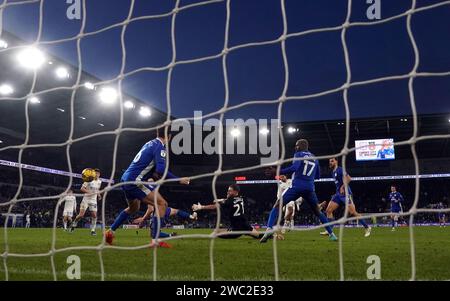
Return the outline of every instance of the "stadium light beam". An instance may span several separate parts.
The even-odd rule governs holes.
[[[42,51],[34,47],[28,47],[19,52],[18,56],[17,57],[19,63],[22,67],[35,70],[39,68],[45,61],[45,56]]]
[[[14,88],[11,85],[7,84],[4,84],[0,85],[0,95],[10,95],[14,92]]]
[[[299,131],[299,129],[298,128],[290,127],[287,129],[288,133],[293,134]]]
[[[42,102],[38,99],[40,98],[34,97],[32,97],[28,99],[30,103],[34,104],[38,104]]]
[[[57,77],[57,78],[62,79],[66,79],[70,77],[69,70],[68,72],[67,68],[63,67],[58,67],[55,71],[55,73]]]
[[[4,49],[8,48],[8,44],[5,40],[1,40],[0,38],[0,48],[3,49]]]
[[[135,107],[134,103],[132,101],[128,100],[124,102],[124,107],[127,109],[134,109]]]
[[[151,116],[151,112],[150,108],[146,107],[141,107],[139,111],[140,116],[146,118]]]
[[[89,90],[93,90],[95,89],[95,85],[93,83],[89,82],[85,82],[84,85],[85,88]]]
[[[102,103],[106,104],[110,104],[115,103],[118,97],[118,92],[113,88],[109,87],[105,87],[104,89],[103,87],[99,93],[99,98]]]

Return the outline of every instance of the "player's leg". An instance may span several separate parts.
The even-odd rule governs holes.
[[[80,220],[84,217],[86,210],[88,206],[86,201],[83,200],[80,205],[80,211],[79,213],[71,224],[70,228],[70,232],[73,232],[76,227],[77,227],[79,220]]]
[[[282,233],[284,234],[288,228],[290,223],[290,219],[288,218],[289,216],[289,208],[286,204],[283,209],[285,213],[284,216],[284,222],[281,232]]]
[[[289,230],[291,225],[291,220],[293,213],[293,207],[289,205],[291,205],[291,203],[285,206],[284,224],[281,232],[284,234],[288,228]]]
[[[306,191],[301,193],[301,195],[306,201],[313,211],[313,212],[319,219],[322,224],[330,223],[329,222],[329,220],[321,210],[319,206],[319,202],[316,194],[315,191]],[[333,233],[332,226],[325,226],[325,229],[329,236],[331,241],[337,241],[337,236]]]
[[[293,187],[291,187],[284,192],[282,196],[282,200],[277,200],[272,209],[269,216],[267,224],[267,229],[260,241],[262,243],[264,243],[273,236],[273,231],[274,225],[278,222],[280,202],[281,202],[281,205],[284,205],[299,198],[300,197],[300,193]]]
[[[246,226],[246,230],[251,232],[247,234],[246,235],[251,237],[255,239],[261,239],[264,235],[265,234],[260,232],[254,228],[249,224],[247,225]]]
[[[242,234],[237,234],[232,232],[234,231],[231,229],[219,229],[215,231],[215,232],[218,238],[225,239],[236,239],[242,236]]]
[[[252,228],[252,232],[249,234],[248,235],[256,239],[261,239],[264,235],[265,234],[260,232],[254,228]]]
[[[128,207],[121,211],[119,215],[118,215],[113,223],[110,228],[110,230],[115,231],[129,218],[129,216],[135,213],[139,210],[140,206],[140,200],[138,199],[127,200],[128,204]]]
[[[169,217],[173,215],[172,214],[173,209],[169,207],[165,211],[163,216],[159,218],[159,226],[158,223],[158,216],[154,213],[151,219],[151,232],[152,242],[155,243],[157,239],[161,238],[165,238],[170,236],[169,234],[162,232],[161,233],[161,229],[169,219]],[[164,221],[164,225],[163,223],[162,221]]]
[[[333,196],[332,200],[328,202],[328,204],[326,208],[325,207],[325,212],[326,216],[329,221],[330,222],[334,221],[334,211],[338,209],[340,205],[339,201],[336,196]],[[329,233],[327,231],[323,231],[319,234],[322,235],[327,236]],[[321,208],[320,206],[326,204],[326,201],[322,203],[319,206],[319,208]]]
[[[132,196],[125,193],[127,200],[128,204],[128,207],[121,211],[114,221],[110,228],[105,233],[105,239],[106,243],[112,245],[115,236],[115,232],[129,217],[131,215],[135,213],[139,210],[140,206],[140,200],[138,199],[128,199],[128,198]]]
[[[397,215],[394,211],[393,214],[391,216],[391,221],[392,231],[396,231],[395,230],[398,225],[398,213]]]
[[[225,239],[236,239],[242,236],[242,234],[235,234],[231,233],[231,231],[227,233],[222,233],[217,236],[218,238]]]
[[[366,237],[370,236],[371,232],[371,227],[367,225],[367,224],[362,217],[361,214],[358,213],[355,206],[353,202],[350,197],[349,201],[350,202],[348,205],[348,211],[351,216],[358,217],[358,221],[365,229],[365,237]]]
[[[336,196],[335,194],[329,203],[325,211],[326,213],[327,218],[331,221],[334,220],[334,211],[338,209],[341,203],[340,196],[336,194]]]
[[[168,204],[166,200],[156,191],[152,191],[148,190],[148,194],[146,196],[142,201],[146,204],[149,204],[153,206],[158,209],[159,217],[156,211],[153,215],[152,219],[152,223],[151,232],[152,240],[156,240],[160,237],[161,229],[166,225],[166,221],[169,217],[172,210],[168,208]],[[156,202],[157,206],[154,206]]]
[[[292,210],[291,209],[290,222],[290,229],[288,230],[293,230],[295,226],[294,219],[296,210],[295,205],[296,207],[295,202],[291,208]]]
[[[67,231],[67,227],[68,217],[67,215],[63,215],[63,227],[64,231]]]
[[[147,194],[151,192],[148,188],[142,185],[138,186],[139,185],[123,185],[122,188],[123,191],[128,204],[128,207],[121,211],[113,223],[110,228],[106,233],[107,238],[107,242],[110,241],[112,242],[112,238],[114,237],[114,233],[129,217],[131,215],[135,213],[139,210],[140,206],[141,200],[144,200]]]
[[[97,208],[90,208],[91,216],[91,225],[90,229],[91,235],[96,235],[97,216]]]
[[[249,236],[255,239],[261,239],[264,235],[264,233],[261,233],[251,226],[249,222],[245,220],[240,221],[236,223],[236,222],[231,224],[231,228],[227,230],[228,234],[221,238],[229,239],[232,238],[238,238],[242,236],[243,235]],[[245,230],[245,233],[235,233],[238,232],[244,232]]]
[[[197,214],[198,213],[194,212],[191,214],[185,211],[180,210],[180,209],[171,208],[170,217],[176,216],[182,219],[188,220],[186,219],[195,220],[197,219]]]
[[[152,221],[150,227],[151,234],[152,238],[151,242],[150,247],[153,247],[172,248],[172,246],[168,243],[164,241],[160,241],[160,239],[168,238],[174,236],[176,236],[176,233],[172,233],[170,234],[163,232],[159,229],[159,234],[157,231],[158,227],[153,225],[155,225],[155,221],[152,217]]]
[[[176,216],[181,218],[184,219],[196,220],[197,218],[197,213],[195,212],[192,214],[188,214],[190,213],[177,209],[168,207],[164,215],[164,220],[166,221],[171,217]],[[173,236],[177,235],[175,234],[177,233],[170,233],[172,234],[165,233],[161,231],[161,225],[159,228],[159,234],[157,225],[158,221],[157,217],[154,213],[152,218],[151,225],[151,229],[152,243],[156,243],[155,239],[161,238],[165,238]],[[170,247],[170,245],[166,244],[167,246]]]

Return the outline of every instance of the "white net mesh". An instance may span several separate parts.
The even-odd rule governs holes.
[[[116,173],[116,162],[119,138],[125,132],[149,132],[162,127],[167,133],[172,122],[170,118],[172,111],[171,93],[173,69],[182,64],[192,64],[221,58],[225,91],[225,99],[220,110],[202,116],[203,119],[215,116],[222,122],[226,113],[247,106],[261,104],[276,104],[278,108],[278,122],[281,144],[280,159],[275,162],[278,174],[281,165],[293,161],[287,158],[281,121],[284,103],[316,98],[335,93],[341,93],[345,109],[345,119],[346,139],[343,147],[338,153],[315,157],[320,160],[341,156],[344,173],[346,168],[346,157],[356,149],[350,146],[350,108],[348,98],[348,90],[354,87],[388,81],[407,79],[409,83],[409,95],[414,127],[413,134],[408,140],[396,142],[395,145],[410,145],[415,165],[415,195],[414,202],[410,210],[400,215],[409,216],[410,222],[411,280],[416,279],[416,262],[414,234],[414,217],[417,213],[426,212],[450,211],[434,209],[418,208],[419,192],[419,162],[416,150],[416,144],[421,141],[433,139],[449,139],[450,135],[419,136],[418,131],[418,117],[415,100],[414,81],[420,77],[440,77],[449,76],[450,72],[418,72],[420,54],[410,22],[416,14],[450,5],[450,1],[443,1],[430,5],[424,5],[418,8],[416,0],[412,0],[410,9],[394,16],[377,21],[351,22],[352,10],[352,0],[348,1],[345,21],[339,26],[321,28],[289,33],[285,1],[278,1],[281,7],[283,30],[279,39],[229,46],[230,17],[233,1],[217,0],[207,1],[181,6],[180,0],[175,1],[175,5],[171,12],[155,15],[147,15],[133,18],[136,0],[131,0],[127,16],[123,21],[92,32],[85,32],[86,24],[89,14],[86,10],[86,0],[82,1],[82,21],[79,33],[73,37],[50,41],[41,41],[45,0],[21,1],[12,1],[4,0],[0,7],[0,34],[2,30],[2,18],[7,8],[13,6],[39,2],[40,14],[38,34],[33,46],[59,44],[76,40],[78,60],[78,72],[75,85],[68,87],[58,87],[40,91],[35,94],[37,75],[35,71],[32,88],[27,95],[19,98],[6,97],[10,100],[26,100],[25,109],[26,130],[24,144],[1,147],[0,152],[11,150],[19,150],[18,163],[22,164],[24,150],[48,147],[65,147],[69,172],[73,173],[70,157],[71,146],[75,143],[106,135],[115,135],[110,183],[103,189],[105,196],[102,201],[101,221],[105,221],[105,212],[108,192],[124,184],[114,184],[113,178]],[[114,131],[99,132],[74,139],[74,103],[76,94],[84,85],[81,81],[83,69],[81,42],[84,38],[97,35],[115,28],[121,29],[121,40],[122,60],[120,72],[114,79],[96,83],[100,85],[117,82],[120,102],[120,123]],[[351,62],[346,38],[347,32],[351,27],[375,26],[404,18],[415,60],[413,68],[407,73],[359,81],[352,81]],[[346,67],[346,80],[344,84],[328,90],[306,95],[288,95],[289,71],[289,58],[286,51],[286,41],[292,38],[314,34],[321,32],[340,32]],[[230,53],[246,48],[278,44],[281,49],[284,72],[284,84],[282,94],[275,100],[251,100],[235,105],[230,105],[230,99],[227,59]],[[224,1],[226,9],[226,19],[224,31],[224,44],[221,52],[210,56],[180,61],[177,56],[176,38],[175,33],[178,14],[200,6],[207,6]],[[166,93],[167,93],[166,122],[155,127],[145,128],[124,128],[124,113],[122,91],[122,83],[125,78],[144,71],[158,72],[167,71]],[[128,25],[139,20],[171,18],[171,35],[172,57],[170,63],[162,67],[145,67],[126,72],[127,51],[125,40]],[[71,90],[70,113],[70,133],[65,143],[45,144],[29,144],[30,125],[29,114],[30,97],[42,95],[59,90]],[[105,281],[105,268],[102,255],[105,249],[116,249],[124,252],[147,248],[148,244],[134,247],[112,246],[106,245],[104,240],[98,246],[77,246],[61,248],[56,248],[56,227],[60,202],[58,202],[54,216],[51,246],[47,253],[19,254],[10,252],[8,238],[8,220],[4,224],[4,251],[2,255],[5,279],[9,280],[8,259],[18,257],[49,257],[54,281],[58,279],[55,261],[55,254],[70,251],[88,250],[97,251],[100,264],[100,278]],[[216,189],[216,182],[221,175],[260,169],[261,165],[223,171],[222,155],[219,155],[219,163],[215,172],[195,175],[190,180],[212,177],[212,188],[214,199],[219,199]],[[57,199],[63,195],[34,198],[19,198],[23,183],[23,167],[19,165],[19,180],[17,192],[12,199],[0,205],[11,213],[12,207],[21,202]],[[209,234],[194,234],[168,238],[172,240],[183,238],[210,238],[209,254],[210,280],[216,279],[215,264],[215,247],[216,231]],[[343,217],[331,223],[340,225],[339,238],[339,279],[345,280],[345,268],[343,256],[344,223],[356,219],[348,215],[347,206]],[[274,280],[280,280],[278,242],[273,239]],[[158,248],[153,250],[153,279],[158,280]],[[19,49],[25,46],[19,46],[0,49],[0,53]],[[388,217],[391,213],[375,213],[366,216]],[[219,150],[224,145],[222,131],[219,137]],[[166,171],[160,184],[172,181],[165,179],[169,164],[166,164]],[[323,227],[318,226],[298,231],[309,231]],[[219,217],[215,226],[218,231],[221,222]],[[194,116],[185,120],[194,121]],[[72,185],[72,175],[68,187]],[[277,220],[279,225],[282,217]],[[0,101],[7,99],[3,96]]]

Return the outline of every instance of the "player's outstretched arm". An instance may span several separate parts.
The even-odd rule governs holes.
[[[155,150],[156,165],[154,178],[157,180],[161,178],[161,177],[164,173],[166,165],[166,150],[161,146]],[[175,175],[169,170],[168,169],[166,176],[167,179],[179,179],[180,183],[186,185],[190,184],[190,179],[186,177],[181,178]]]
[[[216,210],[219,202],[224,201],[222,200],[218,200],[212,204],[206,205],[201,205],[200,203],[196,204],[193,205],[192,208],[193,211],[208,210]]]
[[[294,155],[294,159],[291,166],[284,168],[280,170],[280,175],[289,175],[293,173],[298,170],[301,164],[302,160],[300,160],[301,157],[299,153],[297,153]]]

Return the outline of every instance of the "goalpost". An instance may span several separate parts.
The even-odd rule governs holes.
[[[202,119],[217,115],[222,122],[226,113],[246,106],[258,104],[277,104],[278,125],[281,144],[280,158],[275,163],[279,174],[281,165],[292,161],[287,154],[284,142],[284,134],[281,129],[282,111],[285,103],[311,99],[340,92],[345,110],[345,125],[346,139],[343,147],[338,153],[315,157],[320,160],[340,156],[345,173],[347,156],[356,150],[350,143],[350,124],[351,118],[348,91],[355,87],[382,82],[400,80],[408,80],[409,96],[414,128],[412,136],[407,140],[395,142],[395,145],[409,145],[413,156],[415,167],[415,195],[413,204],[410,210],[401,214],[409,217],[410,225],[409,231],[411,259],[411,280],[416,280],[416,264],[414,226],[414,215],[423,212],[450,212],[450,209],[441,210],[437,209],[418,208],[420,188],[419,161],[416,151],[416,143],[433,139],[450,139],[450,134],[423,136],[419,135],[414,85],[416,78],[449,76],[450,72],[419,72],[420,53],[411,24],[412,20],[417,14],[450,5],[450,1],[442,1],[434,4],[417,7],[417,0],[411,0],[411,7],[397,15],[380,20],[363,22],[351,22],[352,12],[352,0],[348,0],[345,21],[339,26],[319,28],[297,32],[289,32],[285,0],[278,0],[281,9],[283,29],[281,36],[276,39],[232,46],[229,45],[231,7],[236,0],[212,0],[183,5],[180,0],[176,0],[173,8],[169,13],[133,17],[136,1],[131,0],[126,18],[120,22],[93,32],[86,32],[86,20],[89,15],[86,9],[86,0],[81,1],[82,17],[80,32],[69,38],[51,41],[42,41],[43,18],[42,14],[45,0],[26,0],[15,2],[4,0],[0,7],[0,38],[2,31],[2,18],[7,12],[7,7],[35,2],[40,4],[40,15],[38,36],[33,46],[55,45],[74,40],[77,46],[78,72],[75,85],[71,87],[70,133],[65,142],[58,144],[29,144],[30,123],[29,114],[30,98],[63,88],[58,88],[35,92],[37,76],[35,71],[32,87],[28,94],[23,97],[0,96],[0,101],[7,99],[25,102],[26,136],[23,144],[0,147],[0,153],[10,150],[18,150],[19,186],[14,197],[5,203],[0,203],[0,207],[8,209],[6,214],[10,214],[14,206],[23,202],[32,202],[39,199],[51,200],[59,199],[61,195],[36,198],[19,198],[23,182],[23,151],[30,149],[48,147],[65,146],[70,178],[69,188],[73,182],[73,175],[80,171],[74,170],[70,159],[70,150],[73,143],[95,138],[103,134],[111,134],[115,135],[111,176],[107,185],[103,190],[106,194],[102,200],[101,221],[105,222],[105,205],[108,200],[108,192],[123,185],[114,178],[119,137],[126,132],[136,132],[164,130],[167,135],[170,126],[173,122],[170,118],[172,112],[171,97],[173,69],[182,64],[192,64],[215,59],[221,59],[225,91],[225,95],[221,109],[201,117]],[[118,81],[120,113],[119,126],[112,132],[102,132],[74,138],[74,101],[78,90],[85,86],[81,81],[83,69],[81,42],[85,37],[93,36],[118,27],[121,31],[122,62],[119,74],[112,80],[96,83],[100,85]],[[375,26],[390,22],[403,19],[414,54],[414,65],[408,73],[357,81],[352,80],[352,59],[349,53],[347,42],[347,33],[353,27]],[[289,57],[286,51],[286,41],[292,38],[305,36],[322,32],[339,32],[345,61],[346,77],[345,83],[332,89],[312,94],[298,95],[289,95]],[[266,45],[280,45],[284,74],[284,85],[281,93],[277,99],[269,100],[251,100],[235,105],[230,105],[228,69],[227,59],[230,54],[246,48],[263,46]],[[214,55],[186,60],[180,60],[177,56],[175,31],[177,24],[177,15],[182,12],[187,13],[196,7],[211,5],[215,3],[223,3],[226,11],[226,20],[224,28],[224,43],[222,51]],[[167,120],[162,124],[145,129],[129,128],[124,127],[124,114],[122,88],[124,79],[142,71],[159,72],[164,71],[168,73],[166,85]],[[172,55],[170,63],[162,67],[149,66],[126,72],[127,49],[125,42],[128,25],[139,20],[157,19],[160,18],[171,18],[171,39]],[[107,246],[104,241],[95,247],[76,247],[56,248],[56,232],[57,214],[60,204],[55,207],[51,247],[48,252],[36,254],[20,254],[10,252],[8,241],[8,220],[3,224],[4,251],[1,255],[5,274],[5,280],[9,280],[8,259],[13,258],[46,257],[50,258],[53,279],[58,280],[54,256],[59,253],[71,250],[97,250],[100,264],[101,280],[105,280],[105,270],[102,252],[106,249],[113,249],[125,251],[143,249],[149,245],[130,247]],[[212,177],[212,188],[214,199],[219,199],[215,184],[221,175],[261,168],[261,164],[237,170],[223,170],[222,155],[219,155],[219,162],[215,172],[195,175],[190,180]],[[343,256],[343,243],[345,235],[344,223],[356,219],[348,217],[348,209],[346,205],[344,217],[331,223],[339,226],[339,279],[345,280],[345,268]],[[215,245],[216,233],[206,234],[181,235],[169,239],[174,240],[182,238],[210,238],[209,253],[210,279],[215,281]],[[277,240],[273,239],[274,280],[280,280],[278,260]],[[157,247],[153,252],[153,279],[158,280]],[[0,43],[0,54],[24,48],[26,46],[4,47]],[[172,182],[166,179],[169,164],[166,164],[166,170],[160,184]],[[378,213],[366,215],[379,217],[391,215],[388,213]],[[223,147],[223,135],[219,135],[219,148]],[[323,226],[304,229],[296,229],[300,231],[310,231]],[[219,229],[220,221],[219,217],[215,228]],[[190,117],[185,120],[194,121],[196,117]],[[278,221],[279,227],[281,216]]]

